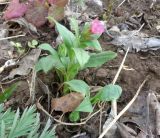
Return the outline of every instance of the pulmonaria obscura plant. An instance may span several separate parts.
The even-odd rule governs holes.
[[[116,53],[109,51],[103,51],[99,42],[98,39],[101,35],[104,32],[105,28],[103,23],[97,19],[94,20],[90,23],[85,24],[80,32],[79,26],[77,20],[72,18],[70,21],[71,29],[74,30],[74,34],[70,31],[64,26],[59,23],[50,17],[48,18],[56,24],[56,28],[64,41],[59,45],[57,50],[53,48],[48,44],[46,43],[39,45],[41,49],[49,52],[48,56],[40,58],[36,66],[36,71],[43,71],[46,73],[51,70],[54,70],[58,76],[60,81],[64,85],[63,89],[63,93],[66,94],[72,92],[77,92],[83,94],[83,100],[80,104],[70,115],[70,121],[77,121],[79,118],[79,112],[93,112],[92,104],[95,104],[100,101],[109,101],[120,98],[121,93],[121,87],[117,85],[112,85],[112,84],[104,86],[94,97],[90,97],[90,88],[88,84],[82,80],[75,79],[79,71],[84,69],[89,68],[99,67],[108,61],[113,59],[116,57]],[[86,51],[86,48],[92,48],[95,52]]]

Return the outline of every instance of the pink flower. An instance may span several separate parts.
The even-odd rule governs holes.
[[[98,20],[99,19],[94,19],[91,24],[91,32],[94,34],[101,34],[105,31],[105,27],[103,22]]]
[[[19,3],[19,0],[12,0],[8,7],[7,8],[7,9],[4,14],[4,16],[3,16],[5,20],[10,20],[10,19],[22,17],[25,13],[27,9],[27,5],[24,3]]]

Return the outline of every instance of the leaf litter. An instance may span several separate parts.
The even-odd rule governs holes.
[[[39,57],[39,56],[41,52],[41,50],[39,49],[33,49],[28,53],[30,54],[28,54],[19,61],[17,65],[18,65],[18,68],[12,69],[12,70],[7,77],[3,79],[3,81],[7,79],[13,79],[16,75],[25,76],[29,74],[32,69],[33,69],[36,62]]]
[[[77,107],[79,106],[83,99],[84,98],[82,94],[80,93],[76,93],[72,92],[68,94],[59,98],[53,98],[51,102],[51,107],[53,112],[53,110],[58,111],[62,111],[64,113],[74,111],[76,108]]]
[[[23,16],[27,10],[27,5],[24,3],[20,3],[19,0],[12,0],[8,7],[7,8],[5,12],[3,17],[5,20],[9,20],[14,18],[18,18]]]
[[[137,52],[142,51],[155,50],[160,49],[160,39],[155,37],[151,37],[147,36],[147,34],[142,33],[137,30],[129,31],[130,30],[125,30],[119,31],[121,30],[117,27],[114,27],[107,31],[112,35],[113,39],[111,42],[113,44],[117,46],[121,46],[123,49],[127,50],[128,46],[132,52],[135,51]],[[118,29],[115,29],[116,28]]]
[[[7,58],[7,60],[11,58],[12,57],[13,49],[13,48],[8,40],[1,40],[0,43],[0,62],[2,60],[6,60]],[[8,29],[6,25],[0,24],[0,38],[4,38],[8,36]]]

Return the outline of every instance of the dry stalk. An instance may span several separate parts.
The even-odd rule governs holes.
[[[11,3],[9,2],[0,2],[0,5],[5,5]]]
[[[36,73],[35,68],[33,68],[31,80],[29,87],[30,85],[29,90],[30,88],[30,95],[31,103],[34,103],[35,97],[35,89],[36,77]]]
[[[127,0],[123,0],[118,6],[117,8],[118,8],[123,5],[123,3]]]
[[[40,103],[41,102],[39,102],[42,97],[40,97],[37,102],[36,105],[38,109],[42,111],[49,117],[58,123],[62,125],[73,126],[83,125],[86,124],[87,120],[88,121],[94,116],[101,111],[99,110],[92,114],[84,121],[80,123],[72,123],[62,122],[61,120],[55,119],[55,118],[51,116],[52,115],[48,113],[43,107]]]
[[[129,51],[129,46],[128,48],[125,55],[119,68],[113,80],[112,84],[115,84],[123,67],[125,61],[128,53]],[[117,116],[117,101],[115,100],[114,99],[111,103],[113,113],[113,117]]]
[[[10,37],[0,38],[0,41],[5,40],[16,38],[25,36],[25,34],[23,34],[21,35],[12,36]]]
[[[103,138],[104,136],[110,129],[117,121],[129,108],[134,102],[139,94],[139,93],[146,82],[149,78],[149,77],[148,75],[139,87],[135,95],[132,99],[126,106],[113,120],[105,129],[98,138]]]
[[[118,70],[116,75],[115,76],[114,80],[113,80],[112,84],[115,84],[123,67],[124,65],[124,63],[126,59],[127,55],[129,51],[129,46],[128,48],[122,62]],[[114,99],[111,103],[112,110],[113,116],[112,114],[113,117],[117,116],[117,101],[115,100]],[[136,31],[137,34],[140,30],[141,32],[141,30],[144,26],[145,25],[143,22],[142,26]]]

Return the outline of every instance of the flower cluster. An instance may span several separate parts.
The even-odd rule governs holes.
[[[91,31],[93,34],[97,34],[101,35],[105,30],[105,27],[103,22],[98,20],[99,19],[96,19],[92,21],[91,26]]]

